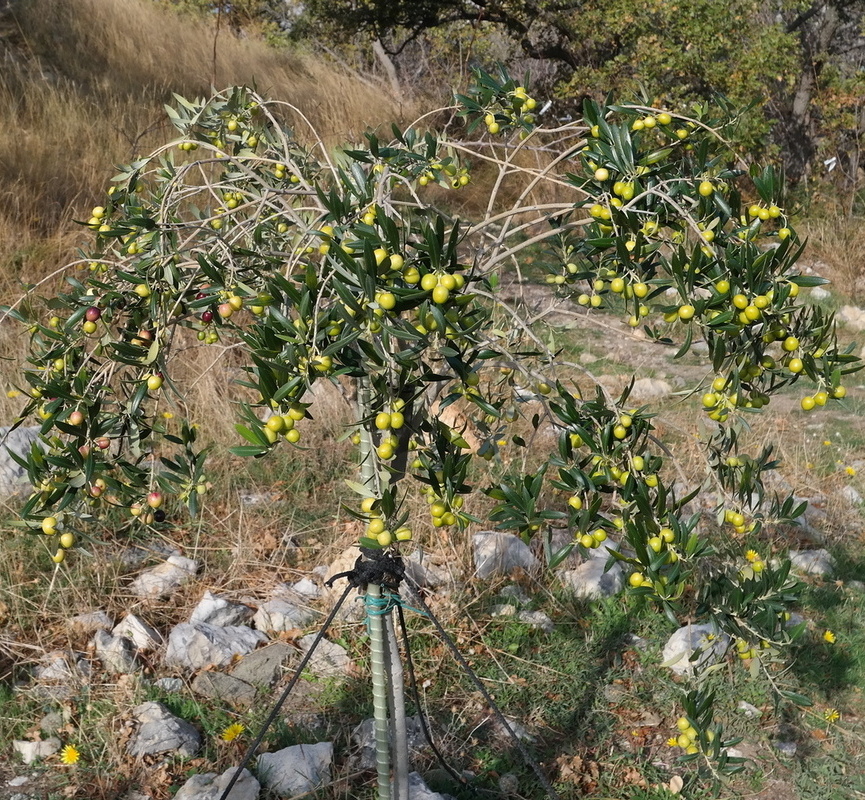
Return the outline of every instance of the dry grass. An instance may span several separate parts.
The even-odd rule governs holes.
[[[800,235],[808,240],[804,261],[812,265],[817,273],[832,279],[832,290],[859,303],[865,301],[865,248],[861,234],[863,223],[862,218],[841,213],[823,213],[811,215],[798,226]]]
[[[261,92],[299,106],[328,144],[358,138],[363,130],[387,120],[411,119],[415,108],[398,104],[375,79],[332,66],[317,55],[301,52],[278,51],[253,38],[240,39],[211,21],[178,16],[174,11],[147,0],[84,0],[74,3],[34,0],[12,3],[0,23],[0,97],[7,122],[0,131],[0,283],[4,296],[14,296],[19,280],[34,282],[67,259],[74,243],[81,240],[70,220],[82,217],[101,194],[115,164],[127,162],[171,136],[162,107],[173,92],[194,96],[209,95],[212,87],[254,83]]]
[[[89,0],[59,4],[50,0],[13,2],[0,19],[0,97],[8,122],[0,131],[0,293],[7,303],[20,297],[32,285],[54,274],[88,238],[72,220],[84,218],[103,192],[115,164],[126,163],[174,135],[162,108],[173,92],[191,96],[209,95],[213,86],[256,84],[263,93],[299,106],[328,145],[359,138],[363,130],[387,120],[411,119],[416,108],[398,104],[374,78],[345,71],[308,52],[278,51],[254,38],[241,39],[212,21],[183,16],[150,0]],[[223,371],[231,356],[210,349],[190,351],[188,383],[194,385],[192,403],[198,410],[212,408],[214,399],[224,395],[226,383]],[[0,345],[0,419],[13,420],[21,402],[4,393],[18,383],[18,366],[27,355],[27,340],[15,323],[7,321]],[[39,294],[48,295],[58,285],[56,277],[40,287]],[[228,421],[211,431],[224,440]],[[303,139],[304,125],[298,124],[298,135]]]

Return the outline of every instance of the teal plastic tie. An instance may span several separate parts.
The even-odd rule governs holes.
[[[398,593],[383,588],[382,587],[383,594],[378,597],[373,597],[368,594],[364,597],[368,616],[383,616],[392,612],[396,606],[425,616],[426,612],[410,605],[406,604]]]

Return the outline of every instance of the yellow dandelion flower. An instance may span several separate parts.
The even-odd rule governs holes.
[[[62,764],[71,765],[76,764],[80,759],[80,752],[72,745],[67,745],[61,750],[60,757]]]
[[[825,721],[831,724],[837,722],[841,717],[840,713],[837,709],[833,708],[827,708],[824,712],[824,717]]]
[[[853,466],[849,466],[845,468],[845,470],[846,474],[850,476],[855,476],[856,474],[856,470]]]
[[[756,550],[750,549],[745,553],[745,557],[748,561],[753,563],[759,559],[759,555]]]
[[[224,742],[231,742],[240,737],[245,730],[245,726],[240,723],[233,723],[224,729],[220,737]]]
[[[13,398],[13,399],[19,396],[20,392],[16,390],[10,390],[5,394],[9,398]]]
[[[806,469],[810,469],[808,470],[814,469],[814,463],[812,462],[807,462],[806,465]]]
[[[823,441],[823,445],[826,446],[831,446],[832,442],[828,439]]]
[[[167,420],[174,418],[174,414],[170,411],[166,411],[162,413],[163,418]]]
[[[670,737],[667,741],[667,745],[671,747],[675,747],[678,746],[678,742],[677,737]]]
[[[836,634],[832,631],[827,629],[823,635],[823,639],[830,644],[834,644],[836,641]]]

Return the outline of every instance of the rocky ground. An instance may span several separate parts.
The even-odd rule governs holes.
[[[159,541],[124,548],[117,556],[132,577],[124,584],[127,611],[119,616],[97,606],[69,615],[67,640],[75,645],[42,652],[34,648],[26,669],[16,669],[14,692],[51,708],[0,760],[0,797],[21,800],[46,797],[44,765],[57,764],[69,725],[59,708],[97,683],[129,688],[129,696],[140,696],[142,686],[158,689],[164,697],[192,697],[242,710],[268,707],[315,639],[315,632],[341,591],[326,584],[330,577],[351,568],[358,553],[352,547],[293,581],[272,584],[265,596],[226,595],[197,561]],[[696,357],[673,361],[671,349],[652,343],[609,316],[598,322],[554,304],[536,307],[563,341],[577,342],[573,362],[613,391],[623,387],[634,370],[644,376],[634,384],[633,402],[663,405],[704,378],[705,368]],[[537,575],[541,566],[535,553],[514,536],[488,531],[473,534],[469,571],[439,553],[415,553],[408,565],[410,578],[423,589],[432,608],[447,606],[457,584],[470,580],[503,584],[490,616],[510,617],[549,635],[556,623],[542,611],[530,610],[525,581],[509,582],[511,575]],[[294,745],[257,756],[229,797],[245,800],[263,796],[295,797],[331,784],[337,777],[373,767],[371,723],[366,719],[343,741],[326,740]],[[203,751],[203,735],[194,716],[175,713],[183,705],[149,701],[131,706],[114,721],[116,746],[123,755],[153,771],[180,757],[193,760]],[[836,565],[824,546],[827,508],[856,516],[863,500],[855,486],[834,483],[829,494],[814,493],[792,556],[795,569],[807,579],[831,581]],[[323,640],[310,661],[306,677],[288,707],[293,719],[316,719],[322,687],[329,681],[349,681],[361,671],[352,654],[334,636]],[[571,556],[558,577],[573,597],[590,602],[618,594],[625,581],[618,564],[607,570],[601,548],[585,557]],[[691,667],[688,657],[699,647],[706,661],[718,660],[724,642],[708,640],[709,630],[695,624],[676,631],[663,646],[662,660],[673,674],[686,674]],[[186,780],[174,796],[180,800],[217,800],[236,768],[232,765],[220,772],[199,772]],[[199,598],[184,619],[164,628],[155,619],[180,591]],[[0,490],[8,495],[22,479],[22,469],[10,458],[0,458]],[[850,306],[839,313],[851,335],[865,328],[865,311]],[[432,790],[415,773],[411,800],[434,800],[445,796]],[[21,453],[33,439],[34,429],[18,429],[4,443]],[[124,800],[162,800],[138,786],[123,794]],[[779,736],[773,746],[785,756],[795,755],[797,744]],[[19,654],[28,643],[5,641],[0,632],[0,649]],[[359,603],[351,601],[342,619],[357,620],[364,614]],[[787,797],[770,780],[759,797]],[[712,508],[717,499],[706,493],[695,510]],[[268,496],[249,492],[249,506],[269,502]],[[853,412],[841,412],[835,420],[860,424]],[[742,700],[742,714],[759,715],[761,710]],[[846,590],[862,593],[864,584],[847,580]],[[414,738],[418,751],[426,746],[418,729]],[[236,750],[228,761],[236,765],[242,750]],[[526,731],[521,720],[514,720],[514,729]]]

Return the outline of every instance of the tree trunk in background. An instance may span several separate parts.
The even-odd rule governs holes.
[[[779,119],[776,136],[787,155],[785,159],[785,171],[791,182],[798,182],[807,177],[817,149],[816,134],[816,121],[813,111],[813,100],[819,77],[831,45],[841,23],[841,16],[836,2],[825,2],[810,18],[802,19],[807,15],[801,15],[802,22],[794,28],[799,31],[802,53],[802,71],[787,112]]]
[[[372,47],[374,54],[381,64],[386,74],[394,96],[396,100],[401,102],[403,98],[403,94],[396,67],[393,61],[386,51],[380,39],[377,38],[373,40]]]

